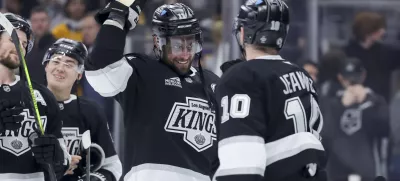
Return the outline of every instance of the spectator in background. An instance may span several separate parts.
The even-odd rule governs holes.
[[[22,0],[5,0],[5,9],[2,10],[2,12],[8,12],[20,15],[21,14],[22,4]]]
[[[52,29],[52,33],[53,35],[56,39],[65,38],[71,39],[77,41],[81,41],[83,40],[83,36],[80,27],[80,23],[81,19],[85,16],[86,11],[86,7],[85,0],[66,0],[64,11],[65,15],[64,19],[65,18],[62,22],[62,23],[56,26]]]
[[[319,72],[318,68],[318,64],[317,64],[310,60],[307,60],[302,63],[302,68],[307,71],[309,75],[310,75],[314,82],[315,83],[319,82],[318,81],[318,76]]]
[[[343,61],[346,57],[346,56],[343,51],[333,49],[328,52],[321,57],[320,62],[319,72],[318,79],[320,87],[319,89],[320,91],[321,97],[332,97],[336,96],[336,92],[341,89],[342,89],[342,85],[340,83],[337,78],[338,72],[339,74],[339,68],[342,60]]]
[[[392,145],[393,147],[391,155],[391,163],[389,176],[390,180],[395,180],[399,178],[400,178],[400,114],[399,110],[400,106],[400,93],[399,91],[393,99],[390,106],[390,116],[391,130],[392,136],[391,134],[392,141]]]
[[[383,97],[363,85],[367,73],[360,60],[352,58],[346,58],[340,67],[339,71],[338,78],[344,89],[338,91],[336,96],[325,101],[322,108],[324,115],[324,129],[321,134],[324,140],[324,145],[329,155],[327,170],[330,181],[347,181],[350,175],[356,175],[356,177],[361,177],[362,181],[368,181],[373,180],[377,176],[387,176],[387,157],[388,153],[389,117],[388,107]]]
[[[30,73],[32,79],[38,83],[43,84],[41,85],[46,85],[45,78],[45,74],[42,63],[45,53],[50,46],[54,43],[56,39],[52,35],[50,32],[50,18],[46,10],[46,7],[42,6],[39,6],[32,9],[31,13],[30,18],[33,34],[35,38],[35,43],[33,48],[29,54],[27,54],[27,63]]]
[[[83,42],[88,48],[89,52],[90,53],[93,47],[97,34],[98,33],[100,29],[100,25],[98,24],[94,18],[95,13],[89,13],[82,19],[81,23],[81,27]]]
[[[393,47],[381,43],[386,30],[386,20],[382,15],[372,12],[361,12],[356,15],[353,24],[352,29],[354,37],[345,48],[346,54],[351,57],[356,57],[362,61],[369,75],[366,79],[365,84],[373,89],[377,93],[383,96],[388,101],[390,101],[390,91],[391,73],[396,69],[400,67],[400,50],[398,50]]]

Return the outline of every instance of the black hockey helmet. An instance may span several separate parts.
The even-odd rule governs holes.
[[[163,5],[157,8],[154,12],[152,22],[154,35],[157,39],[158,48],[155,44],[154,49],[157,58],[162,59],[163,52],[165,51],[165,46],[170,42],[169,37],[177,36],[194,35],[197,45],[194,50],[198,57],[201,53],[202,47],[202,31],[201,31],[198,19],[195,16],[193,11],[187,6],[181,3],[174,3],[176,4]]]
[[[283,0],[249,0],[243,5],[242,5],[238,15],[235,20],[234,27],[233,29],[240,46],[244,55],[244,44],[250,44],[274,48],[278,50],[282,48],[285,42],[289,28],[289,8]],[[244,39],[243,44],[240,44],[240,36],[241,26],[244,30]]]
[[[4,15],[16,29],[18,29],[26,33],[27,38],[28,42],[27,47],[25,47],[26,51],[26,53],[28,53],[32,50],[34,43],[34,38],[32,32],[31,26],[29,22],[22,17],[18,15],[11,13],[4,13]],[[0,25],[0,30],[1,32],[5,32],[5,28]]]
[[[51,59],[51,58],[54,54],[58,54],[66,56],[73,58],[78,61],[78,72],[82,73],[84,69],[84,62],[87,60],[88,56],[88,51],[85,45],[81,42],[76,41],[71,39],[61,38],[56,41],[47,51],[44,59],[42,63],[43,64],[44,64]]]

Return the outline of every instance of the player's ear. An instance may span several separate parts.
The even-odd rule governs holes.
[[[161,47],[158,47],[158,43],[157,36],[155,35],[153,35],[153,40],[154,48],[158,49]]]
[[[81,80],[83,74],[78,74],[77,80],[79,80],[77,81]]]

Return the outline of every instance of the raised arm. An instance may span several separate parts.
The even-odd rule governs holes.
[[[89,59],[85,64],[86,68],[85,74],[88,81],[95,90],[101,95],[107,97],[115,96],[119,93],[124,91],[131,76],[134,75],[134,70],[130,64],[127,61],[124,55],[125,40],[127,32],[135,27],[139,17],[140,11],[140,4],[145,4],[140,1],[128,0],[122,0],[118,1],[111,1],[104,9],[100,10],[96,16],[96,20],[102,25],[96,39],[96,42]]]

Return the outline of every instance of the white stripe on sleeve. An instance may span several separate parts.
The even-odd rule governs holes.
[[[128,81],[133,72],[133,68],[129,64],[124,56],[122,59],[102,69],[97,70],[93,71],[85,71],[86,78],[89,83],[94,89],[97,92],[101,95],[105,97],[111,97],[116,95],[121,92],[122,92],[126,89]]]

